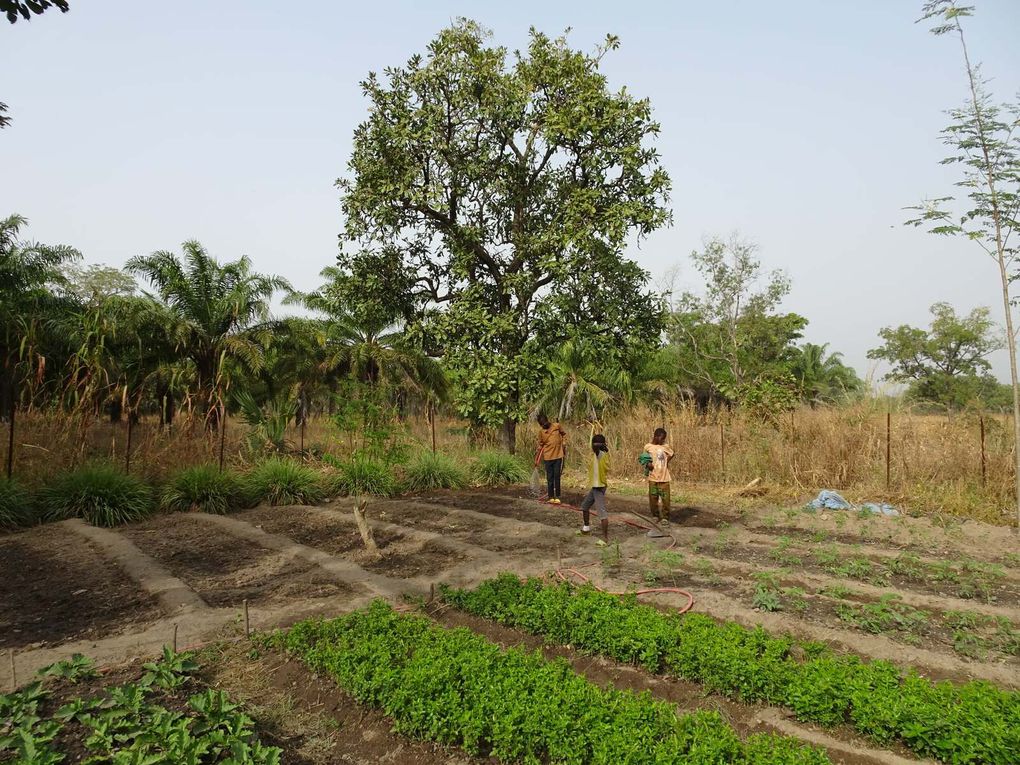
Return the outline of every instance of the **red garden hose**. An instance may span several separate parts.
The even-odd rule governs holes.
[[[555,570],[555,576],[562,581],[569,581],[567,574],[571,575],[582,582],[591,584],[596,590],[611,595],[620,596],[628,594],[641,595],[657,593],[672,593],[684,595],[689,601],[677,610],[679,615],[692,609],[695,602],[694,596],[686,590],[676,587],[668,587],[650,588],[629,592],[614,592],[608,591],[591,582],[590,578],[573,568],[564,568]],[[617,517],[617,522],[639,529],[648,530],[655,528],[662,531],[656,524],[647,525],[624,518]],[[561,502],[558,506],[578,512],[583,512],[579,507],[566,503]],[[670,534],[662,532],[671,539],[671,544],[665,549],[671,549],[676,546],[678,540]],[[644,517],[633,511],[626,511],[646,521]],[[548,504],[540,496],[539,501]]]

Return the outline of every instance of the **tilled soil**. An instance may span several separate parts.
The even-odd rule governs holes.
[[[269,533],[285,536],[301,544],[319,549],[334,555],[341,555],[364,550],[364,543],[355,525],[340,519],[332,519],[305,507],[292,506],[288,507],[262,507],[240,513],[233,517],[251,524]],[[373,537],[378,547],[383,550],[390,544],[402,538],[393,532],[375,531]]]
[[[274,602],[329,598],[351,592],[350,587],[328,575],[312,563],[288,559],[284,556],[267,549],[244,543],[211,528],[203,522],[183,516],[174,516],[172,525],[165,519],[156,519],[127,528],[123,532],[142,550],[160,562],[176,576],[186,582],[211,606],[240,607],[244,599],[253,605],[263,605]]]
[[[74,640],[100,638],[159,617],[158,602],[142,590],[113,564],[108,562],[85,540],[57,524],[52,524],[0,539],[0,647],[21,649],[58,644]]]

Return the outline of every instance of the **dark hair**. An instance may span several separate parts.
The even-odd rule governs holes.
[[[540,413],[536,418],[539,425],[543,428],[548,428],[550,424],[548,417],[544,413]]]
[[[604,434],[594,434],[591,440],[591,444],[593,451],[597,454],[600,452],[608,453],[608,448]]]
[[[660,443],[664,442],[667,436],[667,432],[664,428],[660,427],[656,428],[653,434],[653,443]]]

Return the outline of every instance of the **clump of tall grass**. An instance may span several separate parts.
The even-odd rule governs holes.
[[[498,486],[523,483],[529,478],[529,472],[520,459],[512,455],[499,452],[481,452],[472,466],[472,474],[475,481],[484,486]]]
[[[160,503],[163,509],[172,512],[188,512],[192,511],[216,514],[224,514],[238,510],[248,504],[248,494],[243,481],[235,473],[228,471],[220,471],[216,465],[204,464],[183,469],[171,478],[162,491]]]
[[[33,519],[30,494],[15,481],[0,477],[0,530],[10,530],[29,524]]]
[[[138,477],[126,474],[113,466],[103,463],[95,463],[60,475],[38,492],[37,501],[41,517],[51,520],[80,518],[95,526],[112,527],[120,524],[142,520],[151,514],[155,508],[152,490]]]
[[[255,501],[265,501],[272,505],[307,504],[316,504],[326,496],[323,481],[319,473],[313,469],[290,459],[278,458],[269,458],[253,468],[247,475],[244,481],[249,496]]]
[[[441,453],[422,452],[410,461],[405,468],[403,485],[406,491],[419,492],[441,489],[459,489],[467,485],[468,479],[466,471],[452,458]]]
[[[358,495],[367,494],[381,496],[390,496],[396,493],[397,484],[395,476],[387,463],[362,455],[357,455],[347,461],[343,461],[329,455],[324,455],[324,460],[335,468],[336,474],[331,483],[331,493],[339,495]]]

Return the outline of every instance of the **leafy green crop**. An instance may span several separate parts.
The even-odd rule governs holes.
[[[147,672],[139,682],[108,688],[102,696],[88,698],[74,697],[56,709],[43,680],[0,698],[0,761],[29,765],[54,765],[66,761],[66,754],[60,751],[60,737],[77,737],[89,753],[84,762],[123,765],[211,765],[216,762],[237,765],[279,765],[281,750],[263,745],[255,736],[253,721],[221,691],[209,689],[188,698],[186,711],[179,711],[181,704],[161,705],[167,692],[184,687],[197,667],[188,654],[175,654],[167,648],[161,660],[144,665]],[[92,661],[79,655],[40,671],[40,676],[74,680],[92,676]]]
[[[673,706],[642,695],[601,688],[575,673],[565,660],[547,661],[539,654],[516,649],[505,650],[464,628],[445,630],[424,618],[397,614],[387,603],[378,600],[367,608],[331,621],[309,620],[277,636],[277,643],[302,659],[312,670],[329,676],[358,700],[381,708],[394,719],[396,731],[445,744],[462,746],[470,755],[489,755],[509,763],[596,763],[608,765],[682,762],[691,765],[823,765],[830,762],[823,752],[786,737],[756,734],[743,743],[717,712],[702,711],[678,716]]]
[[[750,629],[734,623],[719,623],[701,614],[673,615],[638,603],[633,596],[618,598],[588,586],[548,585],[537,579],[523,581],[507,573],[472,590],[443,589],[443,598],[456,607],[587,651],[702,683],[709,689],[746,702],[760,701],[789,707],[799,719],[831,726],[845,723],[883,743],[898,740],[916,752],[949,763],[984,763],[988,765],[1015,765],[1020,762],[1020,693],[1003,690],[981,680],[960,684],[931,681],[882,661],[873,661],[812,649],[803,663],[792,656],[793,639],[771,636],[760,628]]]

